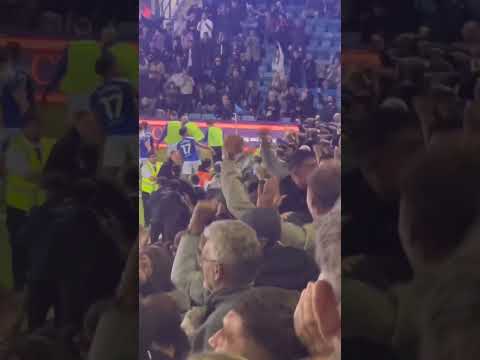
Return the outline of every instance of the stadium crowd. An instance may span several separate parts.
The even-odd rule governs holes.
[[[480,88],[478,60],[480,45],[480,25],[473,9],[462,1],[415,2],[421,9],[412,9],[410,18],[400,17],[395,6],[407,6],[408,1],[389,5],[376,1],[351,18],[363,32],[363,48],[368,50],[374,66],[358,63],[343,68],[342,91],[343,138],[342,209],[342,290],[343,294],[342,313],[347,320],[342,325],[342,359],[357,359],[359,355],[388,359],[477,359],[480,353],[479,343],[472,341],[479,328],[475,312],[480,300],[478,272],[473,269],[479,259],[478,246],[478,178],[478,126],[480,119]]]
[[[142,115],[169,118],[173,111],[181,116],[189,113],[208,114],[224,120],[231,120],[234,114],[252,116],[256,119],[278,121],[282,118],[303,119],[319,114],[328,121],[337,110],[337,92],[340,83],[339,40],[334,40],[329,49],[328,58],[319,62],[318,48],[310,48],[310,44],[323,39],[324,34],[318,35],[307,30],[307,23],[317,20],[339,19],[339,1],[321,1],[297,4],[293,9],[280,2],[255,4],[234,0],[205,2],[204,6],[194,5],[189,8],[183,19],[169,20],[140,17],[140,79],[142,90],[140,111]],[[339,27],[331,32],[339,36]]]
[[[142,18],[141,41],[140,107],[142,115],[168,119],[159,144],[153,140],[154,121],[140,122],[141,191],[143,210],[139,254],[140,304],[139,359],[247,359],[251,360],[296,359],[340,359],[340,225],[341,213],[340,117],[335,98],[321,108],[313,108],[313,97],[321,86],[336,88],[340,78],[335,50],[331,50],[332,65],[328,79],[317,72],[314,57],[306,53],[305,18],[294,19],[281,1],[267,6],[234,1],[228,3],[205,2],[203,8],[191,7],[184,20],[171,23]],[[260,131],[260,145],[257,149],[238,135],[225,136],[215,121],[208,121],[206,132],[196,124],[194,113],[217,115],[217,119],[230,120],[233,114],[249,113],[253,119],[279,121],[284,117],[298,121],[298,130],[280,135]],[[338,12],[329,0],[302,4],[307,17],[335,17]],[[266,68],[261,65],[269,47],[276,48],[277,55],[268,84],[264,83]],[[310,104],[310,110],[298,105],[299,92]]]
[[[208,146],[201,154],[185,125],[180,131],[182,138],[163,165],[158,163],[157,155],[154,151],[142,166],[142,191],[150,196],[144,199],[146,228],[141,229],[139,274],[140,282],[140,359],[184,359],[188,353],[212,359],[224,352],[225,358],[262,359],[340,358],[340,198],[341,176],[339,147],[332,146],[330,135],[314,140],[312,147],[305,144],[312,140],[304,134],[289,134],[283,142],[273,143],[267,133],[262,134],[262,144],[257,154],[246,152],[241,137],[233,135],[226,138],[223,147],[223,160],[212,167]],[[197,173],[192,167],[192,163],[201,163]]]

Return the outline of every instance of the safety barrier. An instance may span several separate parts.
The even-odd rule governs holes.
[[[254,122],[256,123],[247,122],[215,121],[215,125],[223,130],[224,136],[225,137],[229,135],[238,135],[242,137],[247,147],[252,148],[260,146],[260,133],[264,131],[268,132],[273,139],[283,137],[286,132],[298,132],[298,126],[293,124],[291,125],[279,124],[272,122]],[[165,145],[160,143],[162,131],[169,120],[160,119],[142,118],[139,121],[148,123],[153,130],[153,136],[155,141],[159,143],[159,147],[164,147]],[[208,126],[208,122],[200,121],[194,121],[200,129],[206,129]],[[206,134],[206,130],[202,132]]]

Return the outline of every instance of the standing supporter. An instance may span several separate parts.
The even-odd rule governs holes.
[[[211,168],[212,164],[212,160],[208,158],[201,161],[197,174],[196,174],[199,178],[199,184],[201,188],[206,189],[206,186],[208,183],[212,178]]]
[[[291,157],[286,165],[287,174],[285,168],[279,170],[282,177],[280,181],[280,188],[281,194],[286,196],[279,209],[282,212],[296,212],[309,219],[306,197],[307,193],[307,182],[310,175],[317,166],[315,155],[312,151],[306,150],[297,150]],[[265,160],[267,168],[278,168],[278,161],[273,153],[267,140],[262,141],[262,156]],[[274,173],[278,172],[274,170]]]
[[[196,173],[200,164],[200,156],[197,147],[212,151],[210,147],[201,144],[196,141],[191,137],[188,136],[186,126],[180,129],[179,133],[182,139],[177,145],[177,150],[181,155],[183,159],[182,171],[182,175],[187,177]]]
[[[221,103],[218,114],[219,117],[225,120],[230,120],[233,118],[234,112],[234,105],[231,101],[230,97],[227,95],[223,95],[221,101]]]
[[[28,255],[28,250],[21,245],[18,236],[27,219],[29,212],[35,207],[44,203],[46,196],[41,183],[43,170],[49,158],[52,149],[54,145],[54,141],[43,136],[41,128],[40,119],[34,109],[30,107],[26,92],[20,92],[16,98],[20,111],[23,115],[24,126],[21,132],[10,139],[6,153],[5,168],[7,174],[5,200],[6,204],[7,228],[12,251],[12,263],[14,279],[14,286],[16,291],[22,291],[27,279]]]
[[[195,193],[196,201],[204,200],[205,196],[205,191],[203,187],[202,187],[200,183],[200,179],[198,175],[196,174],[195,174],[191,176],[190,181],[192,183],[193,187]]]
[[[206,12],[205,12],[201,14],[201,19],[197,26],[197,30],[199,34],[199,36],[201,40],[208,39],[208,40],[212,39],[213,35],[214,26],[212,21],[208,18],[208,16]]]
[[[316,162],[309,171],[311,175],[306,179],[304,200],[297,195],[297,201],[303,200],[307,209],[308,213],[301,213],[289,220],[282,221],[282,242],[286,245],[306,249],[313,257],[314,245],[314,225],[308,218],[313,219],[317,223],[322,222],[324,217],[334,206],[340,195],[340,164],[333,160],[323,162],[318,169]],[[258,207],[263,207],[279,209],[280,213],[285,214],[279,207],[285,199],[280,190],[279,181],[276,176],[266,181],[259,192],[256,206],[251,201],[238,177],[238,166],[234,160],[240,154],[241,150],[230,147],[226,150],[226,157],[222,164],[222,174],[221,179],[222,189],[227,203],[228,209],[236,218],[241,218],[246,211]]]
[[[158,243],[169,246],[172,245],[178,232],[182,231],[187,227],[192,209],[195,203],[195,195],[193,187],[186,181],[179,179],[179,173],[176,177],[169,179],[159,178],[159,191],[152,193],[150,202],[151,216],[150,238],[152,239],[152,243]]]
[[[247,53],[250,58],[257,63],[260,62],[261,58],[261,52],[260,41],[257,35],[256,34],[255,30],[250,30],[249,35],[245,40],[245,44],[247,49]]]
[[[308,89],[312,89],[317,87],[317,65],[311,53],[307,53],[304,61],[305,75],[306,88]]]
[[[103,165],[108,172],[116,173],[122,167],[138,158],[138,147],[136,137],[138,133],[138,108],[136,92],[132,85],[127,81],[119,77],[120,75],[119,65],[115,57],[111,54],[105,53],[96,63],[96,71],[103,79],[103,84],[98,87],[91,96],[90,103],[92,110],[103,127],[106,139],[103,161]]]
[[[168,179],[172,179],[177,178],[181,175],[182,162],[182,158],[181,154],[177,151],[172,151],[166,161],[162,165],[159,171],[158,175],[159,179],[161,177]]]
[[[158,162],[156,152],[151,152],[149,155],[148,160],[142,165],[141,170],[141,188],[143,205],[144,213],[144,218],[145,226],[149,227],[151,218],[150,203],[150,197],[152,193],[158,190],[157,177],[162,165],[162,164]]]
[[[298,50],[293,50],[292,58],[290,66],[289,80],[291,84],[297,87],[302,87],[303,85],[304,71],[304,60]]]
[[[244,94],[244,78],[241,77],[240,71],[236,68],[234,68],[231,77],[228,79],[227,84],[229,91],[230,98],[233,104],[238,106],[242,102]]]
[[[213,162],[221,161],[223,144],[223,130],[214,123],[212,122],[208,124],[208,128],[207,137],[208,145],[213,151]]]
[[[149,126],[147,122],[140,123],[139,143],[140,153],[140,166],[149,158],[151,153],[155,151],[154,146],[154,141],[152,131]]]
[[[251,283],[255,278],[259,260],[261,255],[261,247],[254,230],[240,221],[230,220],[217,221],[207,226],[213,218],[217,210],[217,202],[200,202],[196,207],[186,234],[182,237],[173,266],[172,275],[172,282],[187,294],[191,300],[198,304],[206,305],[206,313],[194,335],[192,341],[194,351],[209,350],[208,341],[213,334],[221,328],[223,318],[232,308],[234,303],[240,296],[251,288]],[[199,261],[200,271],[197,267],[195,258]]]
[[[260,91],[259,91],[257,83],[251,80],[247,82],[247,87],[245,95],[245,100],[243,106],[247,111],[255,116],[258,114],[260,103]]]
[[[277,41],[276,46],[276,52],[272,65],[272,71],[277,74],[282,79],[286,79],[285,62],[285,58],[284,53],[280,44]]]
[[[265,116],[266,120],[271,121],[279,121],[281,107],[280,102],[279,102],[277,93],[273,91],[268,92],[268,97],[267,102],[265,108]]]
[[[318,276],[318,268],[313,258],[303,250],[281,244],[282,235],[282,230],[281,217],[275,209],[269,208],[253,208],[244,213],[240,219],[255,230],[263,248],[263,254],[262,263],[255,281],[255,286],[272,286],[279,287],[283,289],[300,290],[307,286],[308,282],[316,280]]]
[[[65,135],[58,140],[52,149],[49,159],[45,165],[44,172],[46,176],[61,176],[69,181],[74,182],[80,179],[93,177],[97,175],[101,164],[101,152],[104,139],[103,129],[92,112],[80,111],[74,115],[73,126],[67,131]]]
[[[207,190],[214,189],[220,189],[221,187],[221,168],[222,170],[221,162],[216,162],[214,165],[213,178],[206,184]]]

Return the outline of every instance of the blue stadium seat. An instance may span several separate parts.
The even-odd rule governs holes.
[[[243,121],[251,121],[251,122],[255,121],[255,117],[251,115],[242,115],[241,117],[240,115],[240,120]]]
[[[191,113],[189,114],[188,115],[189,119],[192,120],[202,120],[203,115],[199,113]]]
[[[204,114],[203,116],[203,120],[216,120],[218,119],[215,114]]]

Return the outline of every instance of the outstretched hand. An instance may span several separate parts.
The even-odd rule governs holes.
[[[237,155],[242,153],[243,151],[243,144],[244,146],[243,138],[237,135],[233,135],[227,137],[224,142],[223,152],[225,157],[230,160],[234,160]]]
[[[337,303],[331,286],[326,280],[318,280],[317,282],[308,284],[307,288],[303,290],[301,296],[294,313],[294,327],[296,335],[308,350],[312,357],[317,357],[327,358],[333,355],[337,351],[336,344],[340,336],[340,328],[341,324],[340,315],[337,309]]]
[[[258,189],[257,204],[257,208],[271,208],[278,209],[286,196],[280,194],[279,180],[276,176],[266,180],[263,189]]]
[[[215,199],[211,200],[207,200],[199,201],[196,205],[193,211],[192,217],[188,228],[191,234],[199,236],[203,231],[207,225],[211,223],[215,217],[218,207],[218,201]]]

